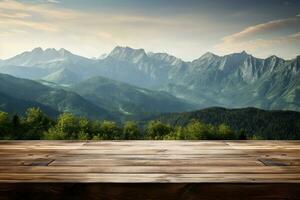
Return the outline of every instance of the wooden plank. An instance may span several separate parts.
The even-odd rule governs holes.
[[[36,166],[32,167],[24,166],[0,166],[0,173],[126,173],[130,174],[139,173],[153,173],[176,174],[197,174],[195,173],[204,174],[244,174],[242,173],[251,174],[276,174],[280,173],[287,174],[293,174],[300,173],[300,168],[297,166],[289,166],[285,167],[277,166],[221,166],[223,167],[215,166],[173,166],[172,167],[166,166],[118,166],[114,165],[102,166],[93,166],[89,165],[83,166],[60,166],[58,165],[54,166],[48,165],[50,166]]]
[[[243,182],[274,182],[295,183],[300,180],[298,167],[300,163],[300,141],[294,141],[146,141],[139,141],[0,141],[0,173],[2,182],[30,182],[34,180],[40,182],[55,181],[96,182],[112,182],[125,181],[127,177],[132,182],[180,182],[184,181],[191,182],[215,182],[223,181],[233,182],[238,181]],[[264,166],[277,163],[286,163],[282,166]]]
[[[57,157],[58,158],[70,159],[75,157],[79,159],[99,159],[103,158],[120,159],[150,159],[154,160],[161,159],[195,159],[218,158],[225,158],[223,159],[232,158],[237,158],[237,156],[240,158],[259,158],[290,159],[295,160],[299,159],[299,155],[295,154],[293,155],[287,154],[283,155],[279,154],[270,155],[266,154],[267,155],[261,154],[242,154],[238,155],[218,154],[214,155],[206,154],[138,154],[140,155],[132,154],[91,154],[93,155],[87,154],[72,154],[71,152],[67,153],[60,153],[46,154],[39,152],[26,153],[18,152],[20,153],[9,152],[11,153],[1,154],[1,160],[23,159],[24,160],[30,159],[45,158],[53,158]]]
[[[162,160],[142,159],[108,159],[110,158],[104,159],[86,159],[81,157],[81,159],[73,159],[75,158],[67,159],[55,159],[51,164],[52,166],[57,165],[63,165],[67,166],[68,165],[72,166],[77,165],[75,166],[82,165],[92,165],[90,166],[97,165],[99,166],[104,165],[129,166],[186,166],[241,166],[258,166],[264,164],[257,160],[252,160],[248,158],[246,159],[241,158],[229,159],[216,158],[196,159],[166,159]],[[0,163],[1,165],[1,160]]]
[[[20,183],[25,181],[28,182],[45,182],[49,183],[53,182],[74,183],[95,183],[99,182],[104,183],[148,183],[152,182],[159,183],[300,183],[300,173],[294,174],[245,174],[245,173],[241,175],[237,174],[168,174],[163,174],[149,173],[145,174],[111,173],[33,173],[0,173],[0,183]]]
[[[225,154],[234,155],[239,155],[243,154],[243,151],[235,150],[213,150],[209,149],[197,150],[189,149],[191,150],[182,150],[179,148],[175,150],[171,150],[164,148],[160,149],[146,149],[142,151],[140,149],[124,150],[99,150],[95,149],[93,150],[79,149],[70,151],[71,154],[108,154],[106,155],[113,154],[123,155],[128,154],[142,155],[153,154],[174,154],[179,155],[188,154],[192,155],[197,154],[205,155],[206,154],[216,155],[217,154],[221,155]]]
[[[49,165],[52,161],[53,163],[54,159],[48,158],[38,158],[36,159],[16,159],[4,160],[0,160],[0,166],[42,166]]]

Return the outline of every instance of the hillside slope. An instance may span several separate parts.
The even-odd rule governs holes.
[[[2,100],[1,104],[7,104],[9,100],[7,97],[8,96],[12,98],[22,100],[23,102],[20,101],[19,104],[24,103],[23,107],[25,107],[28,101],[35,103],[32,105],[39,105],[41,104],[59,112],[70,112],[76,115],[102,119],[106,118],[111,119],[113,118],[111,114],[106,110],[99,105],[97,106],[81,97],[81,96],[73,92],[48,87],[37,82],[25,79],[16,78],[10,75],[0,74],[0,93],[6,95],[6,99],[3,95],[1,99]],[[15,112],[21,112],[20,110]]]
[[[105,106],[108,110],[121,112],[126,115],[140,115],[148,113],[176,112],[191,110],[196,109],[195,105],[190,104],[183,100],[177,98],[169,94],[164,92],[154,91],[146,89],[141,88],[117,81],[101,77],[95,77],[75,85],[71,87],[71,89],[92,102],[96,105],[100,104]]]
[[[231,109],[220,108],[216,107],[217,108],[210,108],[192,112],[177,113],[171,114],[166,114],[156,118],[162,121],[174,125],[185,125],[192,120],[198,120],[207,123],[211,124],[216,125],[224,123],[230,126],[234,130],[239,132],[243,132],[250,137],[254,135],[267,139],[291,139],[300,138],[300,112],[288,111],[270,111],[253,108]]]

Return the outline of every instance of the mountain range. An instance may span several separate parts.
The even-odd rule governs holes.
[[[265,59],[257,58],[244,52],[221,56],[211,53],[207,53],[192,62],[187,62],[168,54],[147,52],[142,49],[134,49],[127,47],[116,47],[110,54],[102,56],[98,59],[89,59],[74,54],[64,49],[46,49],[36,48],[31,51],[25,52],[6,60],[0,60],[0,84],[1,108],[11,109],[7,99],[13,98],[19,101],[25,100],[24,104],[41,104],[52,109],[51,113],[69,111],[79,115],[97,118],[135,116],[161,112],[180,112],[215,106],[220,106],[229,108],[254,107],[271,110],[275,109],[300,111],[300,56],[290,60],[285,60],[275,56],[271,56]]]

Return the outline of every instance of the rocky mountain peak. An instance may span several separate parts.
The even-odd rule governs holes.
[[[158,61],[163,61],[161,62],[167,63],[171,65],[180,65],[183,61],[180,59],[176,57],[166,53],[157,53],[149,52],[147,55],[152,58]]]
[[[37,47],[35,48],[30,52],[35,53],[42,53],[43,51],[44,50],[40,47]],[[29,51],[28,53],[30,53]]]
[[[147,55],[144,49],[135,49],[128,47],[124,47],[118,46],[113,49],[113,50],[109,55],[109,57],[112,57],[116,59],[123,60],[129,60],[135,62],[135,63],[140,61],[142,59],[146,57],[147,57]]]
[[[219,56],[210,52],[208,52],[204,54],[199,58],[202,59],[210,59],[208,60],[212,59],[219,58]]]

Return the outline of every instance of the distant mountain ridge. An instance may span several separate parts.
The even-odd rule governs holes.
[[[42,48],[38,47],[39,48],[36,48],[31,51],[25,52],[4,61],[6,65],[28,66],[35,66],[46,63],[58,61],[68,60],[72,60],[73,62],[77,62],[80,60],[87,60],[89,59],[76,55],[75,55],[65,49],[61,48],[62,49],[57,50],[53,48],[48,48],[44,50]]]
[[[275,56],[271,56],[265,59],[256,58],[244,52],[221,56],[216,55],[212,53],[207,53],[192,62],[186,62],[180,59],[165,53],[148,53],[142,49],[133,49],[129,47],[116,47],[111,53],[101,59],[89,59],[75,55],[64,49],[59,50],[49,49],[44,50],[37,48],[30,52],[26,52],[7,60],[0,61],[0,73],[7,73],[19,77],[33,79],[40,79],[53,82],[60,84],[73,85],[94,77],[99,76],[126,83],[139,87],[160,91],[164,91],[179,98],[184,99],[192,104],[197,104],[199,108],[215,106],[219,106],[231,108],[242,107],[256,107],[266,109],[300,110],[300,57],[290,60],[285,60]]]
[[[183,100],[175,97],[165,92],[159,91],[154,91],[133,86],[122,82],[116,81],[102,77],[94,77],[80,83],[73,85],[70,89],[84,97],[96,105],[100,104],[112,111],[117,111],[122,113],[125,115],[140,115],[152,113],[156,113],[177,112],[183,111],[192,110],[197,108],[197,106],[190,104]]]
[[[42,81],[43,80],[56,83],[63,84],[72,84],[78,82],[79,79],[80,81],[80,77],[77,74],[66,68],[63,68],[50,74],[44,77],[42,77]]]
[[[146,116],[160,113],[173,112],[177,112],[196,109],[197,107],[173,96],[167,93],[140,88],[116,81],[101,77],[94,77],[68,88],[61,85],[57,85],[51,82],[43,81],[38,82],[33,80],[23,79],[0,73],[0,110],[12,113],[24,114],[27,108],[32,107],[39,107],[49,115],[54,117],[63,112],[69,112],[79,116],[87,117],[93,119],[101,119],[121,121],[129,119],[137,119],[142,116]]]
[[[4,93],[0,92],[0,110],[3,111],[13,114],[15,114],[24,115],[27,109],[31,107],[37,107],[41,109],[47,114],[50,116],[54,117],[58,116],[59,112],[49,106],[44,105],[35,101],[21,99],[15,98],[17,97],[12,97]]]
[[[114,116],[104,108],[99,105],[95,105],[77,94],[73,92],[71,92],[61,89],[52,88],[31,80],[16,78],[10,75],[0,74],[0,110],[18,113],[24,113],[27,107],[39,107],[51,116],[56,115],[63,112],[69,112],[75,114],[79,116],[83,116],[91,118],[106,119],[114,119]]]

